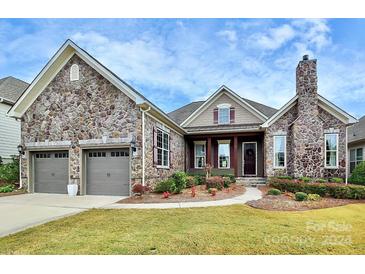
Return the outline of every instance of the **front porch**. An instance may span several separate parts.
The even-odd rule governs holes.
[[[243,132],[241,133],[230,133],[195,135],[190,135],[186,136],[186,171],[191,174],[205,174],[204,167],[208,164],[212,165],[212,175],[221,175],[230,174],[236,177],[264,177],[264,132]]]

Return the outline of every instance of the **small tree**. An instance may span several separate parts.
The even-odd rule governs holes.
[[[205,167],[206,179],[207,179],[211,176],[212,166],[211,164],[207,164]]]
[[[356,166],[351,175],[349,179],[349,182],[354,184],[365,185],[365,161],[362,162]]]

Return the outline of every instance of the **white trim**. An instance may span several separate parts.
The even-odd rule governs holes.
[[[206,156],[207,158],[206,151],[206,141],[194,141],[194,168],[197,169],[204,169],[206,165]],[[202,167],[197,167],[197,163],[196,158],[197,158],[196,153],[196,146],[199,145],[203,145],[204,147],[204,166]]]
[[[244,156],[245,154],[245,150],[244,145],[246,144],[250,144],[254,143],[255,145],[255,174],[247,174],[247,176],[257,176],[257,166],[258,162],[257,155],[257,142],[252,141],[250,142],[242,142],[242,176],[245,176],[244,170],[245,160]]]
[[[324,109],[343,122],[348,124],[357,123],[358,121],[359,120],[355,118],[328,100],[326,99],[322,96],[318,94],[318,99],[321,104],[318,105],[320,106]],[[346,118],[345,120],[338,115],[338,113]]]
[[[338,146],[339,140],[339,134],[337,133],[325,133],[324,140],[324,168],[327,169],[338,169],[338,159],[339,155],[338,154],[339,150]],[[327,135],[335,135],[336,137],[336,166],[328,166],[326,165],[327,159],[326,139],[326,137]]]
[[[242,129],[237,129],[223,130],[219,130],[217,127],[217,130],[199,131],[190,131],[192,132],[187,131],[187,135],[205,134],[209,134],[224,133],[241,132],[264,132],[264,130],[257,127],[258,128]]]
[[[228,103],[224,103],[217,105],[217,108],[230,108],[232,105]]]
[[[163,128],[167,128],[167,130],[168,132],[173,131],[178,135],[182,137],[185,136],[174,129],[166,125],[166,124],[156,117],[147,112],[145,114],[150,117],[150,118],[155,120],[155,122],[159,123]]]
[[[226,125],[230,124],[230,107],[218,107],[218,125]],[[220,122],[220,115],[222,110],[226,110],[228,111],[227,120],[226,122]]]
[[[157,168],[165,169],[169,169],[170,167],[170,133],[162,129],[163,128],[156,127],[156,134],[158,135],[158,133],[159,129],[162,133],[162,142],[161,147],[158,147],[158,141],[156,144],[157,162],[158,160],[158,150],[161,149],[162,151],[162,159],[161,165],[156,165]],[[163,134],[167,134],[168,138],[167,137],[168,143],[168,149],[166,149],[163,147],[164,143],[163,142],[164,138]],[[164,157],[164,151],[168,153],[167,156],[167,165],[163,165],[164,160],[163,155]],[[158,136],[157,135],[156,137],[157,138]]]
[[[273,168],[276,169],[286,169],[287,165],[287,136],[285,135],[274,135],[273,138]],[[274,140],[278,137],[284,137],[284,166],[276,166],[275,162],[276,162],[275,156],[276,152],[275,154],[276,149],[275,146],[276,141]]]
[[[218,151],[217,155],[218,159],[217,158],[218,162],[218,169],[228,169],[232,168],[230,166],[231,157],[230,148],[230,140],[218,140],[218,147],[217,151]],[[220,158],[219,151],[219,145],[221,145],[222,144],[228,144],[229,149],[228,150],[228,154],[229,152],[227,167],[220,167],[220,161],[219,156]]]
[[[180,125],[183,127],[185,126],[193,120],[215,101],[213,100],[217,98],[222,95],[225,94],[232,99],[238,103],[247,110],[258,118],[264,122],[268,117],[249,104],[245,101],[233,91],[225,86],[223,85],[215,92],[198,108],[183,121]]]
[[[78,81],[80,77],[79,76],[80,72],[79,70],[79,66],[77,64],[73,64],[72,66],[71,64],[70,71],[70,81]]]
[[[281,117],[296,104],[296,100],[298,99],[298,95],[296,95],[290,100],[281,108],[271,117],[265,122],[260,126],[264,128],[271,126],[274,123]]]

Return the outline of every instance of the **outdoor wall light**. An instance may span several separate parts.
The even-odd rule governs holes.
[[[24,155],[25,154],[24,149],[24,148],[20,143],[17,147],[19,154],[20,155]]]

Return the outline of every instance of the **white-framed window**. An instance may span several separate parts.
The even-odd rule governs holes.
[[[337,168],[338,166],[338,134],[332,133],[330,134],[325,134],[325,167],[328,168]]]
[[[170,145],[169,134],[165,131],[159,128],[157,128],[157,166],[167,168],[169,167],[169,151]]]
[[[70,81],[75,81],[79,80],[79,66],[77,64],[73,64],[70,69]]]
[[[206,145],[205,141],[197,141],[195,142],[194,143],[194,154],[195,164],[195,168],[204,168],[206,164]]]
[[[285,168],[286,166],[286,136],[279,135],[281,136],[274,136],[274,168]]]
[[[353,148],[355,149],[350,149],[350,172],[351,174],[354,169],[354,168],[364,160],[363,155],[363,148]]]
[[[218,108],[218,124],[229,124],[230,122],[230,107],[226,106],[222,106]]]
[[[230,141],[228,140],[221,140],[219,141],[218,142],[218,168],[222,168],[222,169],[226,168],[230,168]]]

